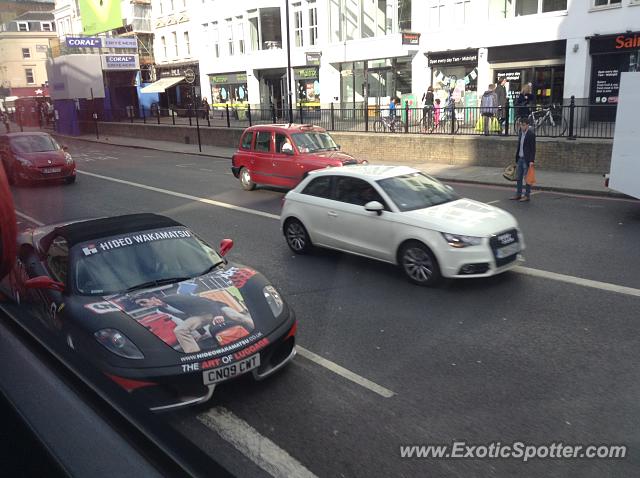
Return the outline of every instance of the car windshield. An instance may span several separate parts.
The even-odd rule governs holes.
[[[60,147],[56,141],[50,136],[46,135],[27,135],[23,136],[19,136],[11,138],[11,145],[14,151],[18,153],[30,153],[41,152],[56,151],[60,149]]]
[[[402,175],[377,181],[381,187],[401,211],[407,211],[431,207],[458,199],[458,195],[436,179],[419,172]]]
[[[300,152],[305,153],[330,150],[337,150],[338,147],[331,136],[327,133],[319,132],[307,132],[303,133],[296,133],[292,134],[293,141]]]
[[[144,285],[151,287],[158,284],[199,276],[222,262],[220,256],[211,248],[197,238],[188,229],[170,228],[121,235],[79,244],[74,246],[71,273],[75,288],[80,295],[107,295],[122,292]]]

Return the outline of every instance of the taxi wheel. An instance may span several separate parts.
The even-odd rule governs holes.
[[[17,170],[14,166],[12,169],[11,167],[10,173],[8,179],[10,184],[16,186],[22,186],[26,183],[19,177]]]
[[[247,168],[243,167],[241,170],[239,175],[241,184],[244,190],[249,191],[254,190],[256,186],[256,184],[252,181],[250,172]]]
[[[286,242],[292,251],[298,254],[307,254],[312,248],[312,243],[305,227],[298,219],[290,218],[285,222],[284,231]]]
[[[72,176],[65,178],[65,180],[64,180],[66,184],[71,184],[75,183],[76,179],[76,176]]]
[[[412,283],[423,286],[435,286],[441,279],[441,275],[439,266],[435,257],[428,247],[417,241],[411,241],[404,245],[400,251],[399,256],[399,263],[408,279]]]

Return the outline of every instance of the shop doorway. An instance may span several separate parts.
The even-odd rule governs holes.
[[[270,110],[273,106],[277,120],[282,120],[286,114],[287,108],[287,81],[286,70],[279,70],[272,72],[264,72],[261,75],[263,81],[261,85],[261,102],[262,108]]]

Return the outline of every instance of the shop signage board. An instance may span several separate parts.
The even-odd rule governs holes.
[[[196,77],[195,73],[192,69],[188,69],[184,71],[185,80],[186,82],[191,84],[194,83]]]
[[[429,66],[436,66],[469,65],[476,65],[478,61],[478,55],[477,50],[465,50],[461,51],[441,52],[435,52],[427,53],[428,56]]]
[[[318,74],[318,68],[294,68],[294,80],[299,81],[297,80],[312,79],[317,79],[319,75]]]
[[[246,83],[247,79],[246,73],[230,73],[228,74],[210,75],[210,80],[211,84],[241,84]]]
[[[312,65],[319,66],[320,64],[321,57],[321,53],[319,52],[306,52],[305,54],[306,60],[306,64],[312,66]]]
[[[138,55],[108,55],[101,55],[102,65],[102,70],[135,70],[139,69],[139,60]]]
[[[420,38],[421,34],[420,33],[408,32],[402,32],[402,45],[407,45],[418,46],[420,42]]]

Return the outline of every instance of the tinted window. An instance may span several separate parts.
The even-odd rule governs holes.
[[[302,192],[302,194],[325,198],[331,198],[331,182],[332,177],[328,176],[323,176],[313,180],[306,186]]]
[[[366,181],[359,179],[347,177],[337,177],[336,194],[336,200],[343,202],[363,206],[371,201],[377,201],[385,205],[384,201],[372,185]]]
[[[47,253],[47,261],[48,267],[53,276],[53,278],[61,282],[66,283],[68,266],[68,259],[69,253],[67,240],[61,237],[57,237],[52,242]]]
[[[401,211],[406,211],[425,208],[459,199],[457,194],[438,181],[422,173],[415,172],[410,174],[384,179],[377,182]]]
[[[149,281],[160,281],[164,279],[187,278],[199,276],[212,266],[222,261],[217,253],[187,230],[182,228],[159,229],[98,240],[76,245],[73,249],[74,260],[72,274],[77,291],[83,295],[102,295],[121,292]]]
[[[291,143],[290,142],[286,135],[280,133],[276,133],[275,138],[275,146],[277,154],[282,152],[282,146],[287,143]]]
[[[271,136],[271,132],[259,131],[257,135],[255,143],[255,151],[265,152],[269,152],[270,150]]]
[[[253,132],[248,132],[243,136],[241,144],[241,149],[245,149],[247,150],[251,149],[251,146],[253,138]]]
[[[19,136],[11,138],[11,145],[15,152],[22,153],[42,152],[49,151],[56,151],[60,148],[56,141],[51,137],[47,135],[27,135],[25,136]]]

